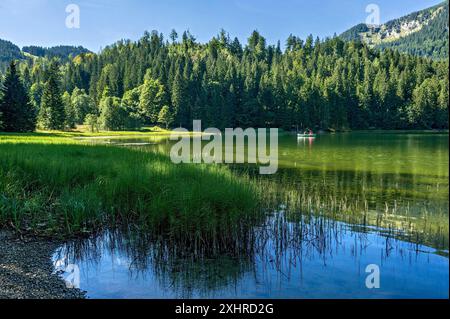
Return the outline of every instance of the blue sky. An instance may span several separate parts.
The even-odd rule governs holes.
[[[9,40],[20,46],[29,45],[51,46],[61,44],[82,45],[96,52],[102,47],[122,39],[130,39],[135,40],[142,36],[145,30],[158,30],[167,36],[173,27],[179,32],[188,29],[201,42],[207,41],[223,27],[232,37],[236,36],[245,43],[252,30],[258,29],[272,44],[281,39],[283,45],[290,32],[303,38],[311,33],[315,36],[325,37],[344,31],[357,23],[364,22],[368,14],[365,11],[367,5],[373,3],[380,6],[382,22],[443,2],[440,0],[277,0],[102,0],[0,0],[0,38]],[[73,3],[80,7],[81,29],[68,29],[65,25],[67,14],[65,10],[66,6]]]

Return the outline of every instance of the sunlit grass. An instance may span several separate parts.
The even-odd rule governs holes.
[[[214,166],[174,165],[166,156],[143,151],[102,145],[87,145],[69,138],[62,133],[55,134],[38,133],[26,135],[0,135],[0,223],[14,228],[19,231],[30,231],[50,235],[71,235],[90,232],[108,225],[136,225],[143,230],[169,232],[172,236],[206,240],[219,232],[230,236],[234,227],[256,216],[259,199],[257,190],[254,185],[243,177],[236,177],[225,167]]]

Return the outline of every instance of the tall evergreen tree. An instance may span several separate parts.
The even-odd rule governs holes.
[[[76,113],[71,99],[71,95],[66,91],[62,96],[62,100],[64,105],[65,117],[65,128],[68,129],[74,129],[76,126]]]
[[[35,110],[30,102],[28,95],[16,69],[16,64],[12,61],[6,73],[4,82],[1,88],[0,99],[0,109],[2,125],[2,130],[9,132],[27,132],[34,131],[36,124],[36,114]]]
[[[61,77],[58,62],[54,61],[53,60],[47,73],[47,81],[45,82],[39,115],[39,124],[42,128],[52,130],[64,130],[65,126],[65,109],[60,86],[61,84]]]

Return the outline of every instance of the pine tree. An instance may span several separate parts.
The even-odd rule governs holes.
[[[16,69],[16,64],[12,61],[9,68],[7,71],[4,82],[1,89],[0,109],[2,125],[2,130],[9,132],[29,132],[35,130],[36,120],[35,110],[31,104],[24,86],[21,81]]]
[[[175,43],[178,38],[178,34],[175,29],[172,29],[171,33],[170,34],[170,38],[173,44],[174,43]]]
[[[43,86],[41,82],[37,82],[33,84],[32,83],[29,94],[31,102],[33,106],[37,111],[40,109],[42,96],[43,92]]]
[[[183,81],[182,76],[179,71],[176,74],[172,88],[172,92],[171,99],[173,108],[173,112],[175,124],[184,127],[186,127],[182,124],[187,124],[186,112],[185,99],[185,85]]]
[[[68,129],[74,129],[76,126],[76,113],[73,105],[72,103],[71,96],[67,91],[62,95],[62,100],[64,105],[65,117],[65,128]]]
[[[65,110],[60,87],[60,77],[59,64],[53,60],[47,75],[47,80],[44,86],[39,117],[39,124],[42,128],[52,130],[64,130],[65,126]]]

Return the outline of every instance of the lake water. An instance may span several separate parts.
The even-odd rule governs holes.
[[[60,265],[75,264],[80,271],[80,286],[90,298],[369,298],[448,298],[449,284],[448,241],[448,176],[449,154],[447,134],[359,133],[320,135],[315,139],[299,139],[290,135],[280,136],[280,170],[275,176],[256,177],[268,180],[290,196],[300,198],[297,212],[287,211],[288,203],[281,197],[277,210],[271,212],[264,223],[250,227],[245,250],[232,254],[222,253],[191,258],[177,254],[178,245],[128,231],[108,232],[87,240],[68,243],[56,252],[54,258]],[[100,141],[167,153],[172,145],[166,137],[143,139],[108,139]],[[368,265],[379,269],[380,288],[369,289],[366,284]],[[305,214],[305,207],[333,207],[337,214]],[[363,219],[347,216],[351,210],[363,210],[367,213]],[[310,204],[319,201],[316,206]]]

